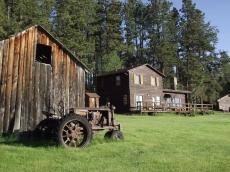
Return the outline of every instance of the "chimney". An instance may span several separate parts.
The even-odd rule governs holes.
[[[176,77],[172,77],[170,81],[170,85],[171,89],[176,90],[177,90],[177,78]]]

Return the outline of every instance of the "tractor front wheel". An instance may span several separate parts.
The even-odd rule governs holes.
[[[105,139],[110,139],[111,137],[111,135],[113,131],[107,131],[104,136]]]
[[[115,130],[113,132],[112,130],[111,137],[112,139],[119,140],[123,140],[124,138],[124,137],[121,131]]]
[[[85,117],[75,114],[71,113],[63,117],[60,121],[59,125],[57,129],[57,140],[59,144],[64,146],[65,147],[76,147],[83,148],[88,146],[92,139],[92,130],[91,126]]]

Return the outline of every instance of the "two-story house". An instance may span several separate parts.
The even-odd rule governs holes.
[[[187,91],[182,91],[174,89],[163,89],[163,79],[165,76],[160,72],[152,67],[148,64],[138,66],[134,67],[130,67],[109,72],[100,75],[96,77],[97,79],[97,92],[100,97],[100,105],[105,105],[108,101],[112,105],[116,106],[116,112],[128,112],[138,108],[139,107],[144,108],[148,103],[148,106],[161,106],[164,104],[165,107],[174,106],[180,106],[184,103],[187,103],[187,94],[191,92]]]

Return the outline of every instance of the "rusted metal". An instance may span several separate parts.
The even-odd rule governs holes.
[[[69,113],[60,118],[55,114],[43,110],[43,113],[47,118],[40,122],[36,128],[34,134],[37,139],[44,139],[43,137],[52,139],[54,137],[57,143],[66,147],[78,147],[82,148],[87,146],[91,143],[92,135],[96,133],[104,130],[108,130],[104,137],[106,138],[110,138],[119,140],[124,138],[123,133],[122,135],[121,128],[122,130],[121,124],[117,124],[114,116],[114,112],[115,106],[99,108],[82,107],[74,108],[70,108]]]

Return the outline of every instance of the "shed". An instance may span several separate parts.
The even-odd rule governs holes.
[[[219,106],[219,110],[221,110],[225,111],[230,112],[230,94],[226,95],[223,97],[217,100]]]
[[[85,98],[85,106],[88,107],[97,107],[98,109],[99,105],[99,100],[100,96],[98,94],[94,93],[86,93]]]
[[[18,132],[34,130],[36,126],[44,117],[41,112],[44,110],[54,113],[60,116],[68,112],[69,107],[85,106],[85,73],[89,71],[86,65],[85,65],[61,43],[42,27],[40,26],[33,26],[15,35],[9,37],[8,39],[0,41],[0,133],[6,133],[10,131]]]

